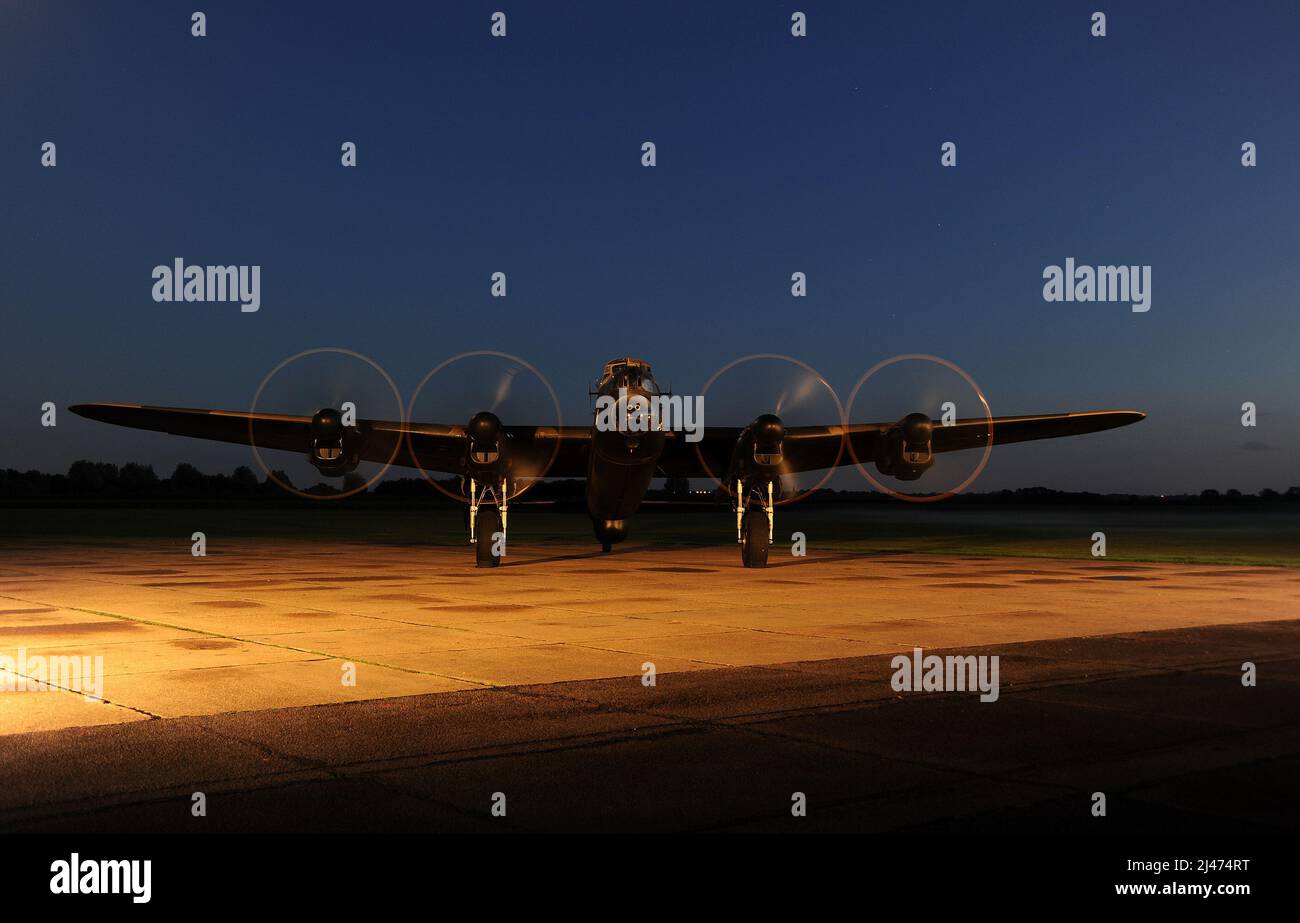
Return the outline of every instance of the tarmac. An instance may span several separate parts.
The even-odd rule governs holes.
[[[0,780],[0,831],[275,831],[736,830],[964,832],[1273,832],[1300,827],[1293,783],[1300,761],[1300,569],[1066,560],[812,553],[746,571],[734,547],[685,548],[630,544],[604,556],[583,543],[517,550],[497,569],[475,569],[470,548],[330,543],[249,539],[193,558],[189,542],[48,546],[6,550],[0,560],[0,688]],[[896,690],[894,656],[928,653],[999,657],[1000,695]],[[19,691],[60,657],[103,666],[90,672],[103,686]],[[194,793],[202,791],[207,815],[193,816]],[[1253,664],[1255,686],[1241,682],[1246,663]],[[1098,792],[1106,795],[1106,815],[1094,815]]]

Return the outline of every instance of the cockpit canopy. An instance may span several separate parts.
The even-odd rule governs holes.
[[[610,390],[625,387],[631,390],[637,390],[653,394],[659,393],[649,363],[631,356],[611,360],[605,364],[598,387],[599,392],[606,393]]]

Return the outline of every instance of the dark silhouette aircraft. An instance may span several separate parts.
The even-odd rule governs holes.
[[[586,478],[586,504],[604,552],[627,536],[627,520],[636,512],[655,476],[715,478],[730,497],[744,566],[765,567],[784,475],[833,468],[851,463],[874,464],[881,473],[909,482],[922,476],[938,453],[980,448],[1001,444],[1090,433],[1138,422],[1145,414],[1131,410],[965,419],[938,426],[926,414],[914,413],[889,423],[786,426],[777,415],[765,412],[745,427],[706,427],[695,440],[685,430],[647,424],[643,407],[661,394],[647,362],[628,357],[606,363],[595,396],[632,408],[627,426],[602,426],[599,411],[588,426],[507,425],[492,412],[479,411],[464,424],[397,422],[359,419],[347,426],[339,410],[326,407],[312,417],[100,403],[71,406],[80,416],[123,426],[301,453],[325,476],[342,477],[363,461],[386,463],[459,476],[468,509],[468,526],[479,566],[496,566],[504,549],[509,504],[531,480],[542,477]]]

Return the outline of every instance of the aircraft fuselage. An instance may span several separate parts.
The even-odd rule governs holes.
[[[656,473],[667,435],[662,431],[638,432],[601,428],[597,414],[593,419],[586,489],[587,506],[598,538],[606,548],[626,537],[626,519],[636,512]],[[617,400],[641,397],[648,400],[660,393],[649,365],[640,360],[625,358],[607,363],[596,390],[596,396]]]

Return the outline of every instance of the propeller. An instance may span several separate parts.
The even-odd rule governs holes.
[[[900,355],[883,360],[861,375],[850,394],[845,415],[850,426],[891,419],[901,408],[920,407],[936,415],[937,419],[920,410],[905,415],[883,433],[872,454],[862,458],[852,439],[847,446],[854,465],[875,490],[911,502],[934,502],[966,489],[981,473],[987,461],[991,439],[982,457],[974,453],[933,454],[933,441],[936,431],[958,419],[986,419],[991,430],[992,415],[983,393],[968,373],[947,359],[920,353]],[[923,477],[927,492],[906,494],[875,477],[866,466],[872,463],[879,473],[901,481],[914,481]]]
[[[512,425],[536,425],[542,430],[561,427],[559,400],[548,380],[530,363],[512,354],[491,350],[477,350],[452,356],[432,368],[418,384],[407,407],[407,420],[425,423],[447,423],[464,419],[468,473],[476,480],[497,484],[508,476],[512,499],[522,494],[549,470],[559,450],[560,440],[539,440],[531,445],[519,444],[509,453],[509,432],[505,420]],[[410,453],[425,479],[450,499],[468,502],[450,476],[423,468],[415,442],[407,440]]]
[[[741,357],[719,368],[706,382],[700,393],[704,396],[709,426],[742,426],[746,428],[745,446],[736,448],[745,458],[734,455],[729,468],[747,478],[778,480],[781,485],[779,504],[792,503],[825,485],[834,471],[828,468],[825,472],[790,473],[784,462],[784,441],[788,427],[838,424],[843,418],[843,407],[834,389],[817,370],[797,359],[780,354],[763,353]],[[714,471],[697,444],[695,451],[700,464],[714,483],[730,494],[735,488],[727,470]],[[764,408],[773,409],[750,419],[749,414]]]
[[[799,409],[811,402],[816,396],[821,380],[814,373],[805,372],[797,381],[783,390],[776,402],[774,413],[779,415],[788,411]]]
[[[521,370],[520,366],[514,365],[504,370],[498,382],[491,410],[496,411],[508,398],[515,379]]]
[[[335,500],[358,493],[377,483],[395,459],[401,444],[396,443],[386,462],[360,462],[364,436],[360,428],[343,424],[345,418],[384,420],[400,423],[405,419],[402,397],[391,377],[377,362],[361,354],[342,347],[321,347],[300,352],[278,363],[261,382],[251,405],[250,412],[310,416],[308,445],[302,446],[302,455],[286,464],[275,458],[276,472],[268,466],[250,428],[253,455],[270,480],[294,495],[315,500]],[[319,478],[339,478],[359,470],[359,475],[364,479],[341,490]],[[301,491],[293,483],[315,485]]]

